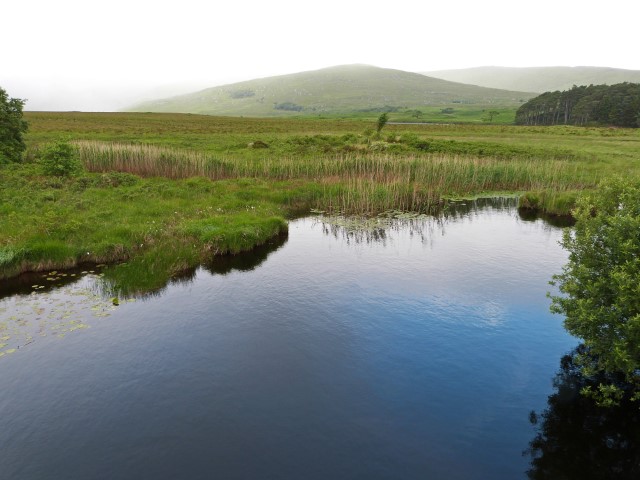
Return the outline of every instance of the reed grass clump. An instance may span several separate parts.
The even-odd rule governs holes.
[[[576,190],[559,191],[545,190],[528,191],[519,197],[519,208],[522,209],[564,216],[570,216],[575,205],[580,192]]]

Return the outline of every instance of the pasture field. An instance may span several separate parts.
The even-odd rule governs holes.
[[[611,175],[639,176],[640,130],[561,127],[520,127],[501,125],[389,124],[377,135],[375,120],[298,118],[259,119],[172,114],[118,113],[25,113],[30,125],[25,163],[0,166],[0,278],[7,278],[27,270],[45,271],[87,263],[121,263],[111,274],[137,278],[127,291],[150,291],[164,284],[168,278],[193,267],[217,254],[236,253],[267,241],[276,234],[286,234],[286,219],[318,210],[374,216],[389,211],[437,212],[448,199],[504,193],[520,194],[523,206],[558,214],[568,214],[578,191],[596,188],[600,180]],[[42,147],[61,138],[76,145],[86,172],[70,177],[44,176],[37,161]]]

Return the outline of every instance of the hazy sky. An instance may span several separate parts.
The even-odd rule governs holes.
[[[84,0],[14,0],[1,6],[0,46],[0,85],[13,97],[28,99],[25,110],[116,110],[141,99],[155,98],[237,81],[353,63],[360,63],[412,71],[422,71],[490,65],[515,66],[585,65],[640,69],[638,25],[640,10],[636,0],[610,0],[605,2],[566,0],[443,0],[436,2],[425,0],[366,1],[354,0],[262,0],[207,1],[121,0],[99,1]]]

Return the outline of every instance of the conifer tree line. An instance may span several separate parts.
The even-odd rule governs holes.
[[[528,101],[519,108],[516,114],[516,124],[523,125],[604,125],[635,128],[640,126],[640,84],[625,82],[609,86],[605,85],[573,86],[570,90],[562,91],[546,92]]]

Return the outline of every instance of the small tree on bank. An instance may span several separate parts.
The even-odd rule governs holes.
[[[379,135],[386,124],[387,124],[388,120],[388,115],[387,113],[383,113],[378,117],[377,124],[377,132]]]
[[[580,357],[583,373],[588,376],[599,372],[624,374],[626,385],[601,384],[596,388],[585,389],[583,393],[592,397],[602,406],[617,404],[624,395],[631,395],[633,399],[640,400],[640,183],[620,180],[613,180],[602,185],[597,193],[583,196],[578,200],[574,215],[577,221],[574,231],[566,230],[561,244],[569,253],[569,259],[561,274],[553,278],[563,296],[551,296],[553,312],[566,315],[564,326],[571,334],[584,340],[588,353]]]
[[[28,126],[27,123],[23,118],[23,108],[25,101],[20,99],[10,98],[5,90],[0,87],[0,164],[11,162],[18,162],[22,159],[22,155],[26,148],[23,138],[23,134],[27,131]]]

